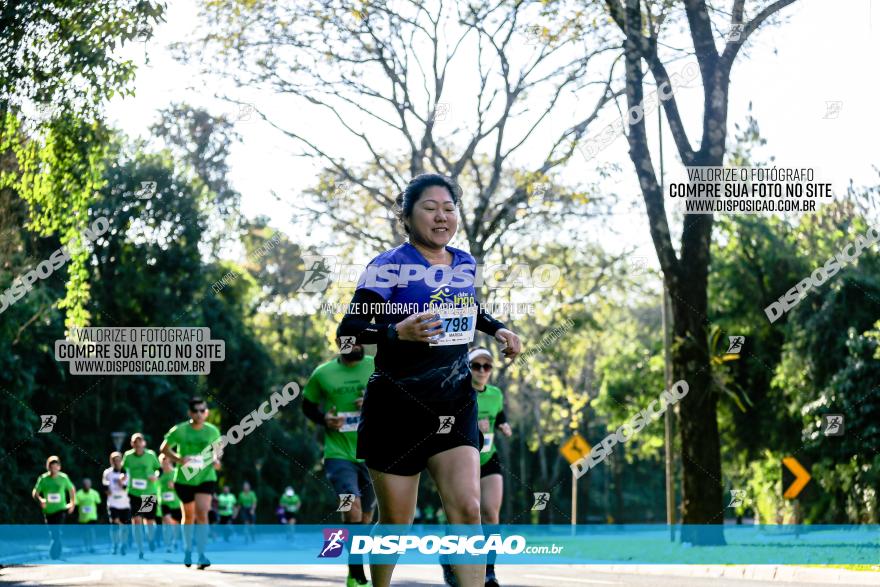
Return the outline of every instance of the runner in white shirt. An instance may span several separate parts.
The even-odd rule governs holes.
[[[110,455],[111,466],[104,471],[102,477],[102,483],[105,489],[107,506],[111,525],[115,524],[117,526],[111,529],[111,538],[113,546],[113,555],[118,552],[122,555],[126,555],[127,526],[131,521],[131,514],[129,497],[126,491],[125,475],[121,466],[122,462],[122,453],[113,451]]]

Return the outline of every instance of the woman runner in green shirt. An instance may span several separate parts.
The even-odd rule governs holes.
[[[495,430],[499,430],[505,437],[511,437],[512,431],[503,409],[503,395],[501,389],[488,383],[493,366],[493,359],[489,350],[483,347],[477,347],[469,352],[469,365],[471,370],[473,386],[478,392],[478,424],[484,436],[484,445],[480,452],[481,476],[480,480],[481,494],[481,519],[487,532],[496,533],[499,529],[499,518],[503,495],[503,485],[502,468],[496,451]],[[494,553],[488,553],[485,587],[501,587],[495,575],[494,562]]]
[[[174,489],[174,468],[169,459],[163,454],[159,454],[159,460],[162,473],[159,478],[159,496],[163,514],[162,524],[163,530],[163,541],[166,546],[166,552],[176,551],[180,542],[180,533],[179,525],[182,519],[182,512],[181,503]]]

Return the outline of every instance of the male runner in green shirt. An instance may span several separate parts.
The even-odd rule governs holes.
[[[240,506],[238,515],[245,527],[245,535],[246,541],[254,542],[253,527],[254,522],[255,524],[257,499],[256,493],[252,491],[249,482],[245,481],[242,486],[242,490],[238,497],[238,502]]]
[[[65,521],[66,515],[73,512],[76,502],[76,491],[74,486],[67,475],[61,472],[61,462],[59,456],[53,455],[47,459],[46,466],[47,472],[40,475],[32,491],[32,497],[38,501],[43,512],[45,523],[50,526],[50,533],[52,537],[52,543],[50,547],[50,558],[55,559],[60,558],[62,548],[60,527]]]
[[[97,510],[101,500],[100,493],[92,488],[90,478],[84,478],[82,482],[83,488],[76,492],[76,501],[78,513],[78,520],[79,524],[83,524],[92,525],[97,524]],[[91,553],[95,553],[94,546],[94,528],[86,528],[84,538],[86,550]]]
[[[337,331],[336,343],[341,351],[338,357],[317,367],[306,384],[303,394],[303,410],[306,416],[324,429],[324,462],[325,472],[338,497],[343,522],[347,524],[371,524],[376,499],[368,469],[362,459],[356,459],[358,428],[364,389],[375,368],[373,357],[364,355],[363,345],[352,342],[348,336],[344,342]],[[346,587],[353,587],[370,584],[364,573],[362,558],[358,555],[349,555],[349,573]]]
[[[199,557],[198,568],[203,569],[211,565],[204,552],[207,536],[208,513],[211,508],[212,495],[216,490],[217,471],[221,465],[221,452],[219,444],[213,444],[221,438],[220,429],[206,421],[208,416],[208,406],[202,397],[193,397],[189,402],[189,420],[172,427],[166,435],[160,451],[178,466],[174,477],[175,490],[183,505],[183,515],[185,550],[184,563],[188,568],[192,563],[192,545],[194,530]],[[216,449],[202,453],[213,445]],[[207,459],[204,454],[210,455]]]
[[[131,506],[133,526],[140,559],[144,559],[143,546],[143,524],[147,525],[147,537],[152,551],[154,547],[152,540],[155,529],[155,519],[158,507],[158,480],[160,464],[154,451],[146,448],[146,443],[143,435],[139,432],[133,434],[130,441],[132,448],[123,454],[122,468],[125,472],[127,484],[127,489]]]

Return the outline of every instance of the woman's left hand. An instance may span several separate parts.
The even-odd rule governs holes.
[[[512,431],[509,423],[506,422],[501,424],[498,427],[504,435],[504,436],[509,437],[512,435]]]
[[[521,343],[519,337],[513,332],[505,328],[500,328],[495,334],[495,339],[506,345],[502,350],[502,354],[509,359],[513,359],[521,353]]]

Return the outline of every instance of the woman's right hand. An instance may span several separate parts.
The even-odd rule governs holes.
[[[436,312],[428,311],[412,315],[395,325],[400,340],[419,342],[433,342],[433,338],[443,333],[442,322]]]

